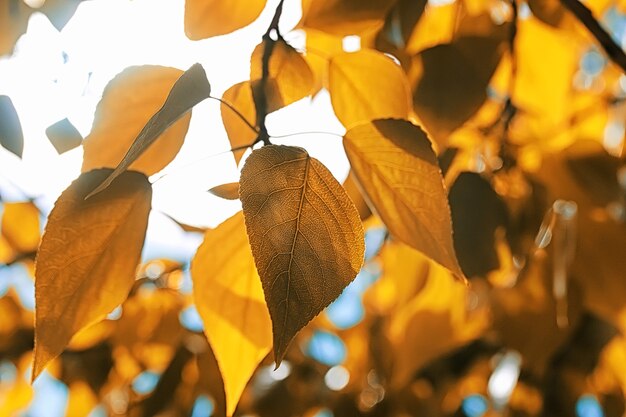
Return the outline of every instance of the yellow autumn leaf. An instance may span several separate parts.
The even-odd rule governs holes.
[[[250,243],[272,321],[275,360],[278,365],[283,359],[288,345],[297,332],[339,295],[346,286],[354,279],[362,264],[364,253],[364,240],[363,229],[357,210],[344,190],[324,165],[301,148],[285,146],[270,145],[254,151],[243,167],[240,183],[240,194]]]
[[[356,207],[360,217],[362,221],[368,220],[372,214],[371,210],[365,200],[363,193],[359,188],[356,178],[353,172],[351,170],[342,185],[348,195]]]
[[[410,88],[402,68],[390,58],[377,51],[367,49],[363,49],[357,52],[337,55],[330,60],[329,67],[329,91],[334,112],[345,127],[349,128],[359,123],[382,118],[407,118],[411,107]]]
[[[106,190],[86,202],[84,198],[92,188],[110,174],[111,170],[97,170],[83,174],[64,191],[57,201],[49,217],[37,257],[35,288],[36,308],[33,380],[39,375],[49,361],[59,355],[78,331],[98,321],[124,301],[135,280],[135,270],[138,265],[147,226],[147,219],[151,203],[151,186],[144,175],[134,172],[127,172]]]
[[[369,31],[375,30],[383,25],[386,16],[388,12],[397,0],[303,0],[303,18],[302,25],[336,35],[342,36],[358,34]]]
[[[381,276],[376,282],[364,295],[364,302],[379,314],[388,314],[406,306],[423,288],[427,280],[431,267],[426,257],[414,249],[396,240],[391,240],[386,242],[381,250],[380,259],[383,269]]]
[[[256,110],[250,81],[244,81],[230,87],[222,96],[222,102],[220,106],[222,120],[231,146],[236,163],[239,163],[246,149],[241,148],[254,144],[253,143],[259,134],[253,129],[256,124]]]
[[[2,234],[9,244],[18,252],[26,254],[36,251],[40,238],[40,213],[38,208],[31,202],[15,202],[13,203],[5,203],[3,207],[1,230]]]
[[[199,40],[215,36],[225,35],[250,24],[260,15],[266,4],[266,0],[185,0],[185,6],[184,23],[186,36],[192,40]]]
[[[480,336],[488,327],[490,319],[486,305],[470,306],[471,288],[459,282],[445,269],[431,262],[427,269],[427,276],[425,284],[419,293],[402,308],[390,316],[388,333],[393,349],[391,353],[393,360],[392,384],[396,387],[404,387],[422,367],[432,360]]]
[[[257,272],[246,232],[243,214],[240,212],[227,220],[216,228],[208,231],[191,264],[195,303],[204,323],[204,330],[218,363],[224,383],[228,416],[233,414],[246,384],[261,361],[268,353],[272,346],[271,321],[264,298],[260,279]]]
[[[194,106],[210,96],[211,88],[203,68],[200,64],[195,63],[176,80],[162,106],[146,123],[134,140],[119,163],[109,177],[86,197],[89,197],[104,189],[121,173],[133,165],[136,160],[172,125],[191,110]],[[181,146],[170,156],[173,158]]]
[[[162,107],[175,83],[184,72],[170,67],[152,66],[129,67],[114,78],[107,86],[97,107],[92,130],[83,143],[84,153],[82,173],[99,168],[114,168],[118,166],[137,137],[152,117]],[[190,115],[186,114],[166,131],[159,140],[147,149],[128,169],[142,172],[147,175],[151,175],[161,170],[175,157],[183,143],[190,121]]]
[[[383,119],[359,125],[349,130],[344,137],[344,147],[353,170],[358,180],[377,213],[394,236],[447,268],[460,278],[465,278],[457,262],[453,245],[451,220],[446,191],[437,158],[425,133],[418,127],[405,120],[391,119]]]
[[[305,59],[292,47],[281,38],[276,41],[266,39],[254,49],[251,58],[251,69],[250,78],[252,82],[253,91],[258,88],[263,75],[263,58],[266,48],[271,48],[271,52],[268,69],[269,71],[264,94],[267,101],[267,112],[269,113],[286,106],[311,94],[314,82],[312,73]]]
[[[415,64],[420,70],[414,85],[413,96],[414,109],[427,130],[440,144],[445,145],[449,134],[458,128],[477,112],[487,97],[486,91],[490,80],[495,71],[501,57],[502,45],[498,37],[467,37],[456,39],[453,43],[438,45],[423,51],[416,56]]]
[[[239,182],[229,183],[219,185],[207,190],[212,194],[219,197],[229,200],[235,200],[239,199],[239,185]]]
[[[314,87],[312,93],[313,95],[323,88],[328,88],[328,64],[330,59],[335,55],[343,53],[343,42],[341,37],[332,35],[310,28],[305,28],[306,38],[306,53],[304,57],[312,71],[314,78]]]
[[[70,384],[69,387],[69,396],[66,414],[65,417],[80,417],[87,416],[99,403],[98,398],[87,383],[79,380]]]

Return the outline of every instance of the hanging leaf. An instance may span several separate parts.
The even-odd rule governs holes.
[[[101,319],[125,300],[133,284],[144,240],[151,201],[151,186],[144,175],[134,172],[125,173],[104,192],[85,202],[84,198],[89,191],[109,174],[111,170],[96,170],[83,174],[64,191],[57,201],[49,217],[37,257],[35,288],[36,299],[35,344],[33,380],[41,373],[46,364],[61,353],[74,334]]]
[[[3,236],[11,246],[13,248],[20,253],[25,254],[31,253],[36,251],[39,244],[40,236],[40,213],[38,208],[31,202],[17,202],[13,203],[5,203],[3,207],[1,231]]]
[[[222,120],[232,149],[234,149],[233,154],[236,163],[238,164],[246,150],[241,148],[252,144],[255,140],[258,134],[253,128],[256,124],[256,111],[250,81],[244,81],[230,87],[222,96],[222,100],[229,104],[232,108],[222,102],[220,106]],[[241,119],[242,116],[248,123]],[[240,114],[238,115],[233,108]]]
[[[310,157],[304,149],[295,147],[271,145],[254,151],[246,161],[241,174],[240,193],[247,230],[255,261],[262,283],[272,322],[275,360],[280,365],[288,345],[297,332],[339,295],[342,291],[355,277],[361,266],[364,254],[364,241],[363,230],[357,210],[341,186],[319,161]]]
[[[23,150],[24,144],[22,129],[18,115],[9,96],[0,95],[0,145],[17,156],[21,158]]]
[[[250,24],[260,15],[266,4],[266,0],[231,0],[227,1],[219,0],[185,0],[185,13],[184,18],[185,32],[188,38],[192,40],[199,40],[215,36],[225,35]]]
[[[162,106],[176,81],[184,72],[173,68],[157,66],[139,66],[126,69],[109,82],[97,107],[92,131],[84,141],[84,156],[82,173],[98,168],[114,168],[118,166],[139,134],[150,119]],[[190,116],[186,115],[165,132],[158,142],[152,146],[136,161],[128,169],[142,172],[147,175],[151,175],[163,169],[175,156],[181,147],[189,125]]]
[[[373,31],[382,26],[388,12],[397,0],[307,0],[303,2],[303,20],[302,25],[336,35],[342,36],[359,34]]]
[[[208,190],[212,194],[219,197],[229,200],[235,200],[239,199],[239,182],[233,182],[235,183],[230,183],[219,185]]]
[[[314,83],[313,74],[306,61],[298,52],[281,38],[276,41],[266,39],[254,49],[251,58],[251,77],[253,89],[257,88],[263,74],[262,69],[263,55],[266,48],[273,44],[269,61],[269,72],[264,93],[267,101],[267,109],[268,113],[272,112],[286,106],[311,94]]]
[[[405,120],[385,119],[362,124],[349,130],[344,137],[344,146],[353,171],[376,211],[392,234],[405,243],[421,252],[447,268],[460,278],[464,278],[456,258],[453,245],[451,220],[446,191],[436,156],[426,135],[420,128]]]
[[[200,64],[195,64],[183,73],[173,86],[163,105],[148,121],[136,138],[119,164],[107,179],[94,190],[88,197],[104,189],[122,172],[129,168],[148,148],[167,129],[188,112],[198,103],[209,97],[211,89],[204,70]]]
[[[501,57],[500,38],[494,37],[468,37],[457,39],[453,43],[438,45],[423,51],[416,56],[416,65],[421,68],[413,92],[413,104],[416,112],[428,131],[442,144],[446,143],[448,135],[466,122],[482,105],[487,97],[486,93],[487,87]]]
[[[78,7],[84,0],[46,0],[42,7],[37,10],[45,14],[53,25],[58,31],[62,30],[74,15]]]
[[[504,227],[507,223],[507,207],[491,186],[489,182],[477,173],[469,172],[464,172],[459,175],[450,189],[449,197],[454,233],[454,246],[461,267],[467,277],[484,276],[489,272],[500,267],[495,245],[495,232],[498,227]]]
[[[334,111],[343,125],[349,128],[359,123],[381,118],[408,118],[411,105],[410,90],[406,77],[402,69],[388,57],[377,51],[364,49],[357,52],[337,55],[330,60],[329,67],[329,90]]]
[[[272,346],[271,321],[263,295],[263,291],[248,241],[243,214],[240,212],[227,220],[215,229],[208,231],[191,264],[194,292],[194,300],[204,324],[204,330],[218,363],[224,382],[228,415],[232,415],[246,384],[261,361],[269,352]]]
[[[62,154],[79,146],[82,144],[83,138],[80,133],[67,118],[59,121],[50,126],[46,130],[46,134],[51,143],[59,154]]]

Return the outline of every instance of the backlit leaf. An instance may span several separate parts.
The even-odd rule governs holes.
[[[329,69],[329,90],[334,111],[340,121],[348,128],[359,123],[381,118],[408,118],[411,105],[410,88],[401,67],[395,63],[388,57],[377,51],[364,49],[357,52],[337,55],[330,60]]]
[[[505,204],[493,189],[488,181],[475,172],[464,172],[459,175],[450,189],[449,200],[453,222],[454,238],[454,246],[461,268],[468,277],[479,276],[485,276],[489,272],[500,267],[495,247],[495,233],[497,228],[505,226],[507,222],[507,213]]]
[[[448,135],[471,117],[482,105],[487,97],[486,92],[489,81],[494,73],[501,56],[500,40],[494,37],[467,37],[455,40],[454,43],[438,45],[423,51],[416,56],[416,64],[420,66],[422,72],[417,78],[413,93],[413,104],[417,114],[427,129],[439,143],[445,144]]]
[[[21,158],[24,145],[24,141],[21,124],[18,115],[10,98],[4,95],[0,95],[0,145],[17,156]]]
[[[83,138],[80,133],[67,118],[59,121],[50,126],[46,130],[46,134],[51,143],[59,154],[62,154],[79,146],[82,144]]]
[[[151,201],[151,186],[144,175],[134,172],[125,173],[105,191],[89,200],[84,199],[88,192],[109,174],[111,170],[97,170],[83,174],[66,189],[57,201],[49,217],[37,257],[35,286],[36,302],[35,346],[33,380],[39,375],[48,362],[60,354],[75,333],[101,319],[126,299],[135,279],[135,270],[138,265],[146,230]]]
[[[456,259],[453,244],[450,212],[443,180],[436,156],[426,135],[420,128],[407,121],[394,119],[385,119],[362,124],[349,130],[344,137],[344,146],[353,171],[376,211],[393,235],[410,246],[420,251],[447,268],[460,278],[464,277]]]
[[[212,194],[219,197],[230,200],[235,200],[239,199],[239,182],[230,183],[219,185],[208,190]]]
[[[246,150],[241,148],[252,144],[255,140],[258,134],[250,127],[256,125],[256,111],[250,81],[245,81],[234,85],[225,91],[221,99],[237,110],[238,114],[226,104],[221,103],[220,107],[222,120],[231,146],[236,163],[238,164]],[[241,117],[245,118],[248,123],[244,122]]]
[[[363,230],[357,210],[341,186],[326,168],[303,149],[295,147],[271,145],[254,151],[243,167],[240,184],[240,194],[250,242],[272,320],[275,359],[277,364],[281,362],[289,343],[296,333],[341,293],[344,288],[354,279],[362,264],[364,253],[364,241]]]
[[[269,47],[270,43],[273,43],[269,64],[269,76],[264,93],[267,101],[268,113],[277,110],[303,98],[309,95],[312,91],[314,82],[312,73],[305,59],[292,47],[281,38],[276,41],[266,40],[256,47],[251,57],[251,72],[250,76],[254,90],[262,76],[262,65],[265,48]]]
[[[139,66],[126,69],[109,82],[97,107],[92,131],[84,141],[84,156],[82,173],[98,168],[114,168],[118,166],[135,140],[146,124],[163,105],[176,81],[181,77],[183,71],[173,68],[157,66]],[[186,115],[163,134],[159,141],[127,168],[142,172],[147,175],[151,175],[163,169],[175,156],[182,145],[189,125],[190,115]]]
[[[221,370],[226,396],[228,415],[232,415],[246,385],[258,365],[272,347],[271,321],[264,298],[260,279],[257,272],[246,232],[243,213],[239,212],[214,229],[208,231],[191,264],[191,272],[194,285],[194,300],[204,324],[204,330]]]
[[[357,34],[374,30],[382,25],[389,9],[393,6],[396,0],[305,0],[303,3],[303,25],[336,35],[343,36]]]
[[[104,189],[122,172],[131,167],[138,158],[171,126],[188,112],[198,103],[209,97],[211,89],[204,70],[200,64],[195,64],[183,73],[173,86],[161,108],[149,119],[132,144],[119,164],[107,179],[92,192],[90,196]],[[172,159],[180,147],[171,155]]]
[[[16,202],[14,203],[5,203],[3,207],[1,230],[2,234],[13,248],[20,253],[30,253],[36,251],[40,238],[40,213],[37,207],[31,202]]]
[[[188,38],[192,40],[199,40],[215,36],[227,34],[250,24],[258,17],[265,7],[266,0],[185,0],[185,15],[184,19],[185,27],[185,32]]]

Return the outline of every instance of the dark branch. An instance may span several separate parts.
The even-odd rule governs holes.
[[[578,0],[560,0],[563,6],[573,13],[581,23],[585,26],[601,45],[604,50],[612,61],[616,64],[626,73],[626,55],[619,45],[614,41],[610,35],[599,23],[594,17],[590,9],[589,9]]]

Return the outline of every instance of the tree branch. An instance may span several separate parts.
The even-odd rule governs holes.
[[[626,55],[619,45],[615,42],[611,36],[600,24],[594,17],[590,9],[577,0],[560,0],[562,5],[576,16],[577,19],[584,25],[600,44],[611,60],[616,64],[626,73]]]

